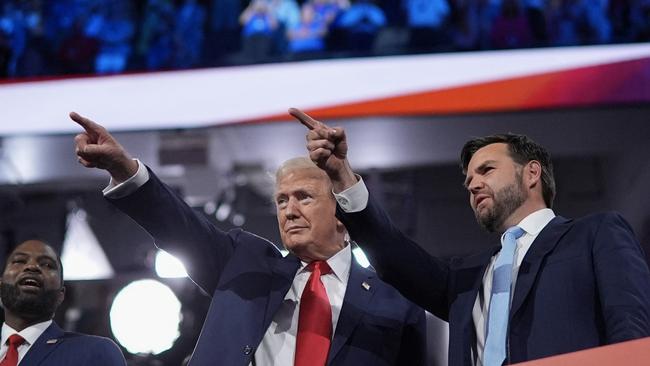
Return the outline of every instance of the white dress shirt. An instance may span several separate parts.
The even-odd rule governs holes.
[[[311,273],[306,270],[307,263],[301,261],[301,265],[297,271],[290,289],[285,296],[284,300],[279,309],[274,316],[271,323],[254,355],[255,366],[278,366],[293,365],[294,360],[299,311],[299,305],[302,292]],[[332,270],[331,274],[320,276],[331,304],[332,314],[332,327],[334,335],[346,290],[352,261],[352,253],[349,243],[344,248],[326,261]],[[138,170],[135,175],[117,185],[112,179],[103,191],[104,195],[110,198],[121,198],[132,193],[149,180],[149,174],[145,166],[136,159],[138,163]]]
[[[49,320],[44,322],[38,323],[28,327],[19,332],[15,330],[5,323],[2,326],[0,343],[0,360],[3,360],[9,348],[7,342],[10,336],[14,334],[18,334],[25,339],[25,342],[17,348],[18,354],[18,365],[34,343],[51,324],[53,320]]]
[[[489,264],[483,277],[482,285],[473,308],[472,315],[476,332],[477,338],[476,348],[473,352],[474,365],[479,366],[483,365],[482,359],[485,342],[486,325],[485,320],[487,319],[489,303],[491,297],[493,270],[495,260],[497,255],[493,255]],[[518,239],[513,263],[512,286],[514,290],[519,268],[525,255],[540,232],[555,216],[554,212],[550,209],[546,208],[537,211],[529,215],[520,222],[517,226],[521,227],[525,232],[523,236]],[[368,191],[361,179],[356,184],[341,192],[334,194],[337,201],[341,207],[345,212],[358,212],[363,210],[367,206],[368,196]],[[511,296],[515,293],[511,290]],[[500,240],[503,241],[503,235]]]
[[[294,359],[299,316],[300,298],[311,272],[305,270],[308,263],[302,262],[295,276],[291,287],[285,296],[281,306],[275,314],[255,354],[255,366],[280,366],[293,365]],[[350,245],[347,246],[326,261],[332,270],[332,273],[320,277],[322,281],[331,305],[332,315],[332,336],[334,335],[346,290],[351,266],[352,256]]]

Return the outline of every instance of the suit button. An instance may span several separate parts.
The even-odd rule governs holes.
[[[252,352],[252,347],[251,347],[248,345],[246,345],[243,349],[244,354],[246,355],[250,355]]]

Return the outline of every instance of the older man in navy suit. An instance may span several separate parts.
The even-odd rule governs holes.
[[[65,289],[62,278],[62,267],[58,256],[50,246],[39,240],[28,240],[17,246],[9,256],[0,282],[0,293],[4,309],[5,321],[2,328],[0,351],[0,366],[15,366],[19,364],[29,366],[126,366],[125,360],[120,350],[114,342],[107,338],[63,331],[52,319],[57,308],[64,299]]]
[[[347,160],[347,143],[343,129],[333,129],[297,110],[290,110],[292,114],[310,129],[307,135],[309,155],[331,178],[340,208],[338,216],[365,251],[382,279],[393,285],[414,302],[449,322],[450,327],[449,364],[455,366],[485,365],[493,366],[524,361],[632,339],[650,336],[650,275],[644,254],[629,225],[616,213],[593,214],[579,219],[569,219],[558,216],[551,210],[555,189],[551,160],[545,149],[525,136],[509,134],[489,136],[468,141],[461,152],[461,161],[471,206],[480,225],[488,231],[502,233],[501,244],[476,255],[444,261],[431,256],[397,229],[354,174]]]
[[[212,297],[212,302],[197,344],[189,364],[193,366],[236,365],[316,366],[331,365],[423,365],[426,361],[424,311],[403,298],[396,290],[378,279],[373,271],[361,267],[353,259],[345,227],[335,218],[336,206],[328,176],[305,157],[286,161],[277,172],[274,198],[282,243],[291,253],[284,258],[273,244],[262,238],[240,229],[223,232],[185,204],[182,198],[165,185],[142,164],[130,158],[127,153],[104,128],[73,112],[70,117],[86,130],[75,138],[79,162],[87,167],[106,169],[111,174],[111,182],[105,193],[109,200],[132,218],[153,236],[156,245],[183,260],[193,281]]]

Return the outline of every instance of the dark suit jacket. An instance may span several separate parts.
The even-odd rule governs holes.
[[[212,295],[212,301],[200,336],[190,362],[192,366],[211,365],[248,365],[293,281],[300,264],[299,259],[291,254],[283,258],[277,248],[265,239],[240,229],[223,232],[214,227],[209,221],[186,205],[183,200],[162,183],[151,171],[151,179],[130,196],[111,201],[153,236],[156,245],[183,260],[191,279],[207,293]],[[328,365],[419,365],[425,362],[425,336],[424,311],[403,298],[397,291],[377,278],[375,273],[361,267],[353,261],[344,300],[329,354]],[[369,285],[369,290],[362,286],[364,282]]]
[[[541,231],[524,258],[518,274],[511,307],[508,338],[509,344],[508,363],[514,363],[641,337],[650,336],[650,275],[644,254],[629,226],[620,215],[613,213],[601,213],[574,220],[556,217]],[[476,338],[472,312],[490,258],[498,251],[499,245],[477,255],[445,261],[431,256],[415,243],[404,236],[391,222],[385,213],[371,197],[366,209],[357,213],[346,213],[339,209],[337,215],[349,230],[351,237],[359,243],[382,279],[399,289],[405,296],[450,323],[449,365],[471,365],[471,350],[475,348]]]
[[[118,346],[111,340],[107,338],[71,332],[64,332],[57,324],[53,322],[30,348],[25,356],[19,364],[23,366],[126,366],[126,362],[122,353]]]

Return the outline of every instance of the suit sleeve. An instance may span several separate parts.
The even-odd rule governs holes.
[[[427,362],[426,316],[424,310],[416,306],[411,306],[409,313],[409,318],[405,324],[405,329],[403,333],[398,359],[395,365],[412,365],[416,366],[420,365],[425,366]]]
[[[92,357],[92,364],[98,366],[126,366],[126,362],[124,356],[121,351],[119,347],[112,340],[105,338],[100,338],[95,347],[96,351]]]
[[[208,294],[212,294],[227,262],[232,255],[237,237],[241,231],[237,229],[226,233],[218,229],[203,216],[196,212],[185,203],[181,197],[157,178],[153,172],[149,171],[150,179],[134,192],[124,197],[116,199],[106,198],[114,205],[133,219],[153,237],[155,245],[176,256],[185,263],[190,278]]]
[[[352,239],[356,241],[362,248],[382,280],[392,285],[406,297],[415,303],[444,320],[448,320],[448,297],[449,267],[447,262],[431,256],[417,244],[408,238],[396,228],[381,207],[370,196],[367,207],[359,212],[347,213],[338,207],[337,216],[346,227]]]
[[[635,237],[629,224],[618,214],[610,213],[603,216],[595,234],[593,252],[599,296],[606,328],[606,343],[612,343],[650,336],[650,274],[644,253]]]

